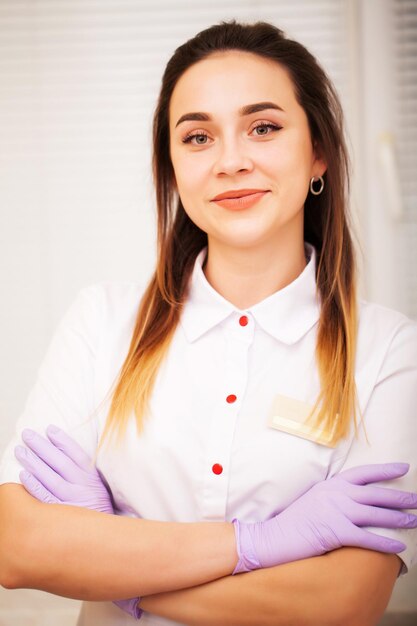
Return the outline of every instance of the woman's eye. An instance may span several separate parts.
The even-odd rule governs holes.
[[[194,145],[205,145],[206,141],[200,141],[201,138],[206,139],[208,138],[208,135],[204,133],[199,132],[197,133],[192,133],[188,135],[183,139],[183,143],[191,143],[194,138],[198,139],[199,140],[192,144]]]
[[[266,131],[271,128],[271,132],[277,131],[281,129],[282,127],[275,125],[275,124],[263,122],[255,126],[253,130],[259,130],[263,131],[259,133],[255,133],[259,136],[266,136],[272,133]]]

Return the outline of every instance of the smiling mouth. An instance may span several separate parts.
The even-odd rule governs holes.
[[[216,202],[220,200],[231,199],[235,199],[243,197],[260,193],[264,193],[269,190],[262,189],[253,189],[240,189],[227,191],[219,195],[211,200]]]
[[[233,198],[227,198],[211,201],[224,208],[235,210],[240,210],[251,207],[265,196],[269,191],[260,191]]]

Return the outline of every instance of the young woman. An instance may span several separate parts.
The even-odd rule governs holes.
[[[311,53],[269,23],[245,25],[233,21],[208,28],[177,49],[166,67],[154,120],[153,163],[158,212],[158,263],[149,285],[102,283],[83,289],[58,328],[2,463],[0,495],[0,580],[5,587],[30,587],[85,600],[78,624],[122,625],[140,618],[144,625],[193,624],[199,625],[374,625],[385,609],[397,576],[406,573],[416,560],[417,468],[414,452],[417,430],[414,414],[417,383],[417,324],[397,312],[357,298],[355,262],[347,209],[348,168],[340,106],[333,87]]]

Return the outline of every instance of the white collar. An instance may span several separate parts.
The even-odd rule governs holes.
[[[292,344],[299,340],[319,320],[320,308],[316,293],[316,250],[310,243],[304,242],[305,250],[308,262],[301,274],[290,284],[267,297],[260,302],[245,310],[241,310],[221,296],[209,283],[202,268],[207,252],[207,246],[201,250],[196,259],[190,279],[188,297],[181,315],[181,323],[187,338],[191,343],[232,314],[239,314],[250,313],[261,328],[278,340],[286,344]]]

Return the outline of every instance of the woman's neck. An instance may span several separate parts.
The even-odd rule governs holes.
[[[305,256],[304,242],[301,240],[296,247],[293,243],[285,245],[276,246],[271,250],[264,247],[260,249],[234,248],[223,246],[209,242],[206,260],[203,266],[204,273],[208,281],[214,289],[228,301],[241,310],[251,307],[292,282],[302,273],[307,263]]]

